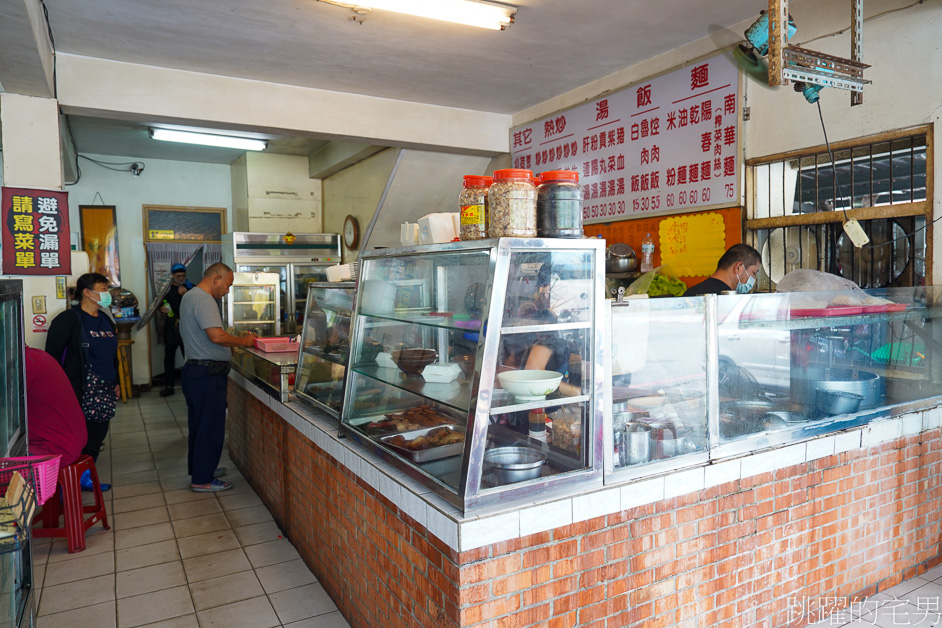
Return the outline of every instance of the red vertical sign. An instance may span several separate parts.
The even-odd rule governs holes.
[[[2,271],[5,275],[71,275],[69,225],[68,192],[2,187]]]

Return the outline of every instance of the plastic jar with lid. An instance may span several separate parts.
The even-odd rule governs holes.
[[[493,182],[488,191],[488,204],[489,220],[488,236],[492,238],[499,237],[535,237],[537,232],[536,223],[536,189],[531,180],[532,171],[524,169],[503,169],[494,171]]]
[[[558,170],[541,173],[541,183],[538,188],[537,207],[537,232],[539,237],[562,238],[583,238],[582,220],[583,216],[583,189],[579,182],[579,174],[574,171]]]
[[[460,221],[459,240],[464,241],[484,239],[488,237],[488,220],[487,191],[492,182],[492,177],[467,175],[464,178],[464,186],[459,195],[458,201],[460,213]]]

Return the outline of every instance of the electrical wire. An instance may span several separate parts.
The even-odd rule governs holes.
[[[908,5],[891,9],[867,18],[863,20],[864,23],[872,21],[893,13],[907,10],[917,5],[924,4],[926,0],[916,0],[916,1]],[[827,38],[841,35],[849,31],[851,27],[848,27],[837,31],[823,35],[801,42],[796,42],[796,46],[804,47],[813,42]]]
[[[123,165],[130,166],[141,162],[137,161],[131,162],[107,162],[94,159],[77,153],[77,158],[79,157],[85,159],[105,168],[121,172],[130,171],[130,168],[112,168],[109,166],[119,166]]]
[[[831,161],[834,185],[832,192],[836,208],[838,200],[838,192],[843,198],[843,192],[840,187],[836,170],[836,165],[834,156],[831,150],[827,136],[826,128],[821,107],[820,100],[816,102],[826,146]],[[940,217],[928,222],[923,226],[901,236],[884,242],[880,244],[871,244],[865,245],[859,248],[871,249],[884,247],[901,240],[907,239],[937,222],[942,220],[942,215]],[[845,221],[848,220],[846,209],[842,205],[841,209],[844,215]]]

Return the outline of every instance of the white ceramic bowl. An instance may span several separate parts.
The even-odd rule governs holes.
[[[517,370],[499,373],[498,378],[503,389],[514,395],[518,401],[532,401],[541,400],[558,389],[563,376],[560,372],[540,370]]]

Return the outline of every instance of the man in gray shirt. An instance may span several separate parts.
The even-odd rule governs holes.
[[[225,472],[217,468],[224,444],[226,403],[229,363],[232,346],[250,347],[254,345],[254,335],[237,337],[227,333],[223,328],[218,300],[228,293],[234,278],[232,269],[220,262],[207,268],[201,281],[183,296],[180,307],[180,333],[187,350],[187,359],[182,371],[182,390],[187,403],[188,417],[188,469],[191,476],[191,489],[195,492],[216,492],[232,489],[232,484],[215,478]]]

